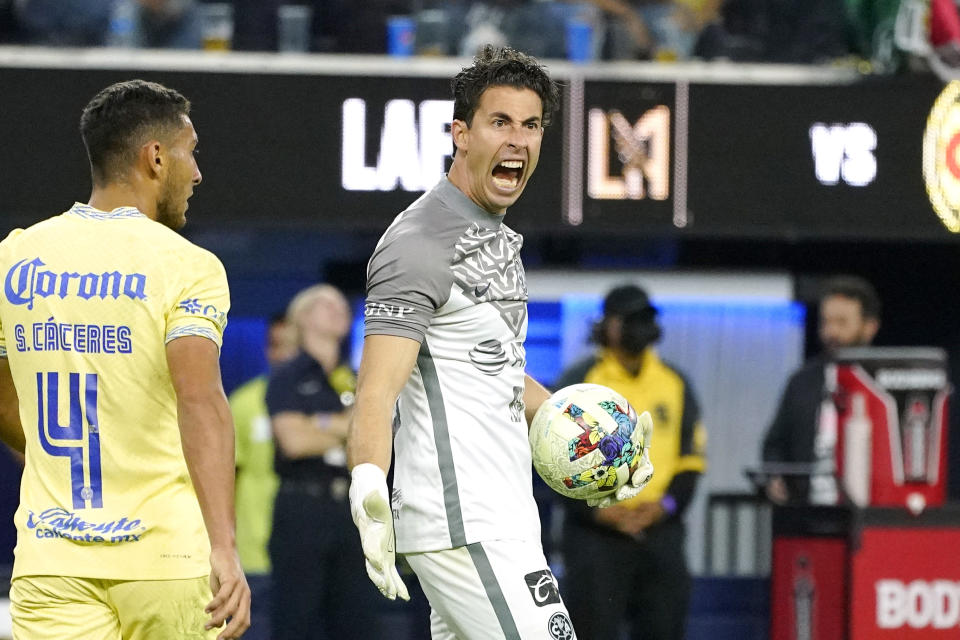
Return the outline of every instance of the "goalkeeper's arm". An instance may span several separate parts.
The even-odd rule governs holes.
[[[550,392],[528,374],[526,373],[523,400],[525,407],[525,416],[529,428],[537,411],[540,407],[550,396]]]
[[[392,450],[392,419],[397,396],[412,372],[420,346],[418,342],[409,338],[381,335],[373,335],[366,338],[358,378],[356,403],[348,438],[347,452],[351,475],[350,498],[351,514],[360,534],[368,576],[385,597],[409,600],[409,595],[396,569],[393,521],[385,474],[389,467]]]
[[[356,400],[348,434],[347,449],[348,464],[350,468],[363,463],[376,464],[385,474],[389,468],[392,452],[392,421],[397,397],[412,372],[420,346],[418,342],[409,338],[384,335],[371,335],[365,339],[357,383]]]

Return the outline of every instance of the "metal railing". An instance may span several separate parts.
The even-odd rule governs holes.
[[[770,574],[772,533],[772,508],[768,500],[754,493],[711,493],[707,499],[704,551],[704,576],[766,576]]]

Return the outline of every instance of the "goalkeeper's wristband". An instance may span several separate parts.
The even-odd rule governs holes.
[[[382,469],[377,465],[372,463],[359,463],[351,470],[351,480],[354,485],[372,490],[378,488],[382,488],[386,489],[386,475]]]

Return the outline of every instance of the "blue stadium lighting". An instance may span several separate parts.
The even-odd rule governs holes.
[[[591,324],[601,316],[602,296],[569,296],[561,300],[531,300],[528,305],[528,335],[526,343],[527,371],[535,378],[548,384],[554,380],[562,367],[589,351],[588,338]],[[742,331],[766,331],[772,326],[784,329],[804,326],[806,311],[804,305],[798,302],[770,297],[719,298],[713,297],[667,297],[652,299],[660,312],[665,327],[664,350],[670,351],[670,326],[682,323],[696,325],[698,333],[706,338],[719,334],[721,327],[736,323]],[[363,344],[363,299],[354,303],[354,319],[351,338],[351,365],[358,368]]]

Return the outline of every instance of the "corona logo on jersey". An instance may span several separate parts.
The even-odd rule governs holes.
[[[953,233],[960,232],[960,81],[951,81],[936,100],[928,119],[923,141],[923,174],[928,195],[935,211],[945,226]]]
[[[587,179],[588,195],[594,199],[640,200],[647,198],[654,200],[666,200],[669,196],[670,164],[670,109],[664,105],[658,105],[643,112],[637,120],[633,123],[619,110],[590,109],[588,115],[588,146]],[[615,169],[611,166],[611,142],[613,142],[620,167]]]
[[[10,304],[18,306],[25,305],[32,311],[36,297],[46,298],[52,296],[57,296],[62,299],[72,295],[84,299],[98,298],[102,300],[111,297],[116,300],[122,295],[132,299],[145,299],[146,276],[138,273],[125,274],[115,271],[82,274],[68,270],[58,272],[41,268],[47,266],[38,256],[32,259],[23,259],[14,264],[7,273],[4,282],[4,293]]]

